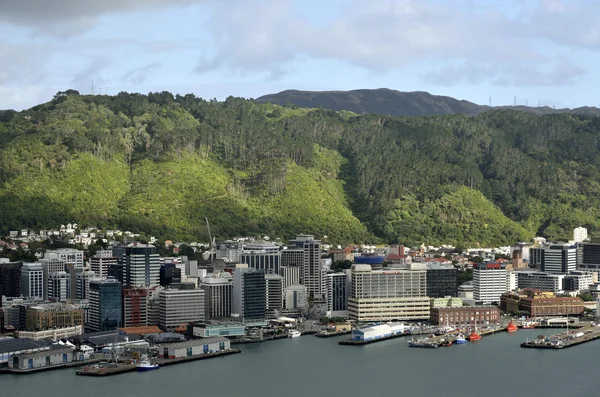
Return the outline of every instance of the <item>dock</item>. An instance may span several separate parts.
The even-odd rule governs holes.
[[[588,326],[586,327],[567,331],[557,334],[524,342],[520,346],[523,348],[548,349],[562,349],[571,347],[595,340],[600,338],[600,327]]]
[[[345,335],[351,334],[352,330],[347,330],[349,331],[320,331],[316,333],[315,334],[316,337],[323,338],[327,338]]]
[[[94,377],[102,377],[123,374],[123,373],[134,372],[137,370],[137,364],[127,363],[110,364],[100,365],[95,365],[90,367],[86,367],[77,371],[75,375]],[[233,354],[241,353],[241,349],[230,349],[221,351],[193,356],[177,358],[160,358],[156,359],[156,363],[161,367],[184,363],[187,362],[213,358]]]
[[[356,346],[360,346],[380,342],[407,336],[411,336],[413,334],[405,333],[396,334],[387,336],[375,339],[363,340],[359,340],[345,339],[338,342],[339,345]]]

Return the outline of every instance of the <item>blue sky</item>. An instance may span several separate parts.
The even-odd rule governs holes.
[[[252,98],[286,89],[341,90],[384,87],[404,91],[427,91],[483,104],[503,105],[512,104],[516,94],[518,104],[545,105],[560,107],[600,106],[594,87],[600,86],[600,74],[596,72],[600,57],[600,2],[592,0],[218,0],[3,0],[0,17],[0,108],[24,109],[48,100],[58,91],[73,88],[91,94],[93,80],[96,93],[170,91],[183,94],[191,92],[201,97],[223,99],[230,95]]]

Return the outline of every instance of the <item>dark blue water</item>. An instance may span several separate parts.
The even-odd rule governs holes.
[[[522,349],[518,345],[527,338],[531,339],[540,334],[555,334],[558,330],[520,330],[513,334],[503,333],[485,337],[479,342],[445,348],[431,349],[408,348],[406,337],[360,347],[337,345],[339,338],[321,339],[311,336],[241,346],[242,354],[172,366],[148,373],[132,373],[104,378],[79,377],[70,369],[21,376],[0,375],[0,396],[123,397],[133,396],[162,397],[166,396],[245,397],[270,396],[301,397],[315,396],[350,397],[442,396],[531,397],[597,396],[600,386],[597,370],[600,350],[600,340],[563,350]]]

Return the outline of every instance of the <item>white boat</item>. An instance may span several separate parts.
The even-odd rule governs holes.
[[[467,341],[463,334],[458,334],[455,340],[456,345],[457,344],[463,344],[467,342]]]
[[[301,336],[301,332],[297,330],[290,330],[288,334],[288,337],[291,338],[296,338]]]
[[[159,365],[147,358],[143,358],[136,368],[137,368],[137,372],[142,372],[149,371],[157,369],[159,369]]]

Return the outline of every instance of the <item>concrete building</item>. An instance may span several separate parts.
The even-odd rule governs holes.
[[[200,289],[165,289],[158,292],[159,306],[159,317],[158,326],[165,331],[172,331],[185,324],[192,322],[204,321],[204,306],[205,302],[204,295],[204,291]]]
[[[281,255],[279,246],[275,244],[267,242],[253,242],[243,246],[243,250],[239,258],[239,262],[246,264],[251,268],[262,271],[266,274],[281,274]]]
[[[559,292],[563,290],[563,278],[566,276],[562,274],[552,274],[543,272],[529,271],[516,271],[518,289],[532,288],[550,292]]]
[[[25,331],[41,331],[51,329],[57,329],[84,325],[84,310],[80,307],[76,305],[59,303],[51,303],[47,304],[40,304],[27,307],[25,312],[26,320]]]
[[[443,298],[431,298],[430,300],[432,310],[433,308],[458,307],[463,307],[463,301],[461,298],[453,297],[447,297]]]
[[[432,308],[431,313],[430,322],[435,325],[486,325],[495,323],[499,321],[501,315],[498,307],[492,306],[476,306],[472,307],[444,307]]]
[[[24,263],[21,269],[21,295],[28,298],[33,298],[44,299],[44,285],[43,268],[42,263]]]
[[[192,331],[194,337],[204,338],[221,336],[230,338],[233,337],[243,337],[246,333],[246,327],[238,323],[222,323],[219,322],[215,323],[210,323],[194,324]]]
[[[281,266],[281,275],[283,276],[283,280],[284,288],[297,284],[301,284],[301,273],[302,267],[298,265],[290,265],[286,266]]]
[[[573,239],[574,243],[583,242],[588,239],[588,231],[586,228],[582,227],[578,227],[573,230]]]
[[[51,345],[48,341],[34,341],[30,339],[20,339],[8,338],[6,339],[0,339],[0,366],[8,366],[13,360],[13,356],[18,355],[16,354],[35,352],[49,350]]]
[[[125,249],[125,253],[123,257],[123,283],[125,286],[140,287],[152,287],[160,284],[160,256],[155,251],[155,246],[149,244],[131,243]]]
[[[308,295],[316,301],[325,301],[326,295],[325,286],[322,280],[323,278],[320,258],[321,254],[321,240],[315,240],[313,236],[309,235],[300,235],[289,242],[292,247],[303,250],[303,259],[301,271],[301,283],[307,287]]]
[[[89,321],[85,328],[93,332],[113,330],[122,327],[122,301],[121,284],[113,278],[109,278],[105,280],[97,279],[90,281],[89,289]]]
[[[297,285],[292,285],[285,288],[285,309],[290,310],[305,310],[308,306],[308,294],[306,286],[299,284],[295,284]]]
[[[212,276],[203,278],[199,288],[204,291],[205,305],[205,310],[204,314],[205,320],[208,320],[220,318],[226,318],[231,316],[232,301],[233,279],[229,273],[222,272]]]
[[[370,265],[353,265],[351,279],[351,292],[348,301],[349,318],[358,321],[376,321],[428,319],[430,312],[430,302],[426,294],[426,271],[422,270],[411,271],[407,270],[385,271],[372,271]]]
[[[577,249],[575,246],[565,245],[551,245],[551,246],[540,248],[531,248],[531,258],[530,265],[539,269],[543,272],[557,274],[562,274],[577,270]]]
[[[242,243],[237,241],[228,240],[223,242],[218,242],[216,245],[216,259],[220,259],[224,260],[229,263],[240,263],[240,256],[242,253]]]
[[[517,292],[509,292],[502,295],[500,305],[502,309],[508,312],[517,312],[532,317],[573,316],[578,316],[584,311],[584,307],[582,299],[577,297],[557,297],[551,292],[545,292],[534,289],[527,289]]]
[[[427,275],[427,296],[435,298],[442,298],[447,296],[456,297],[458,294],[458,270],[452,266],[447,266],[431,264],[428,264],[426,269]]]
[[[123,309],[122,314],[123,327],[127,328],[134,327],[142,327],[148,325],[148,312],[147,308],[148,300],[148,288],[123,287],[122,290],[122,305]]]
[[[350,293],[351,285],[351,277],[350,272],[341,272],[339,273],[331,273],[326,275],[327,279],[327,316],[332,317],[348,317],[348,306],[347,304]]]
[[[264,320],[266,312],[266,284],[264,272],[247,267],[247,265],[237,265],[234,271],[234,276],[232,296],[232,305],[231,316],[239,318],[243,321],[252,320]]]
[[[486,264],[473,264],[473,297],[476,302],[480,302],[484,304],[498,303],[502,294],[507,291],[507,273],[505,265],[496,263],[490,263]]]
[[[52,258],[44,258],[39,261],[42,265],[43,269],[44,285],[44,291],[45,295],[43,299],[48,300],[48,294],[50,287],[50,275],[57,272],[66,272],[66,265],[65,261],[56,257]]]
[[[89,284],[90,280],[94,279],[99,278],[93,271],[80,270],[82,271],[75,272],[76,282],[76,291],[75,298],[79,300],[87,299],[89,291]]]
[[[597,273],[593,272],[583,271],[574,271],[564,276],[562,288],[566,291],[575,292],[585,291],[589,290],[590,286],[598,282],[598,278]]]
[[[181,270],[176,263],[169,262],[165,262],[160,266],[159,277],[159,281],[160,285],[166,288],[178,288],[182,281]]]
[[[54,328],[41,331],[17,331],[17,338],[27,338],[35,341],[44,340],[52,340],[56,341],[58,340],[71,338],[83,334],[84,330],[83,325],[77,325],[73,326],[61,328]]]
[[[77,269],[83,269],[84,265],[84,253],[82,250],[78,250],[69,248],[61,248],[59,249],[46,251],[44,255],[44,259],[57,259],[64,262],[66,264],[71,264]]]
[[[203,354],[216,352],[230,350],[230,342],[227,338],[221,337],[208,337],[210,338],[194,339],[183,342],[163,345],[158,345],[159,356],[165,358],[178,358],[202,355]]]
[[[600,239],[592,238],[592,241],[588,243],[583,243],[579,245],[580,256],[579,254],[580,261],[577,266],[579,270],[583,270],[600,272]]]
[[[48,295],[47,299],[51,301],[62,302],[71,299],[71,278],[70,274],[64,271],[59,272],[55,272],[49,275],[48,284]]]
[[[13,297],[18,297],[22,295],[21,290],[21,271],[23,263],[21,262],[7,262],[3,263],[0,263],[0,296]]]
[[[379,339],[399,334],[403,334],[405,330],[404,324],[399,322],[390,322],[390,323],[366,326],[365,327],[361,327],[352,331],[351,339],[355,341],[367,341]]]
[[[278,313],[282,310],[283,306],[283,277],[277,274],[265,274],[265,278],[266,308],[266,318],[274,318],[278,317]]]
[[[90,270],[94,272],[98,277],[102,278],[106,278],[109,276],[108,269],[112,266],[116,266],[118,263],[118,258],[113,256],[112,250],[100,250],[102,251],[97,251],[96,255],[90,258]]]

